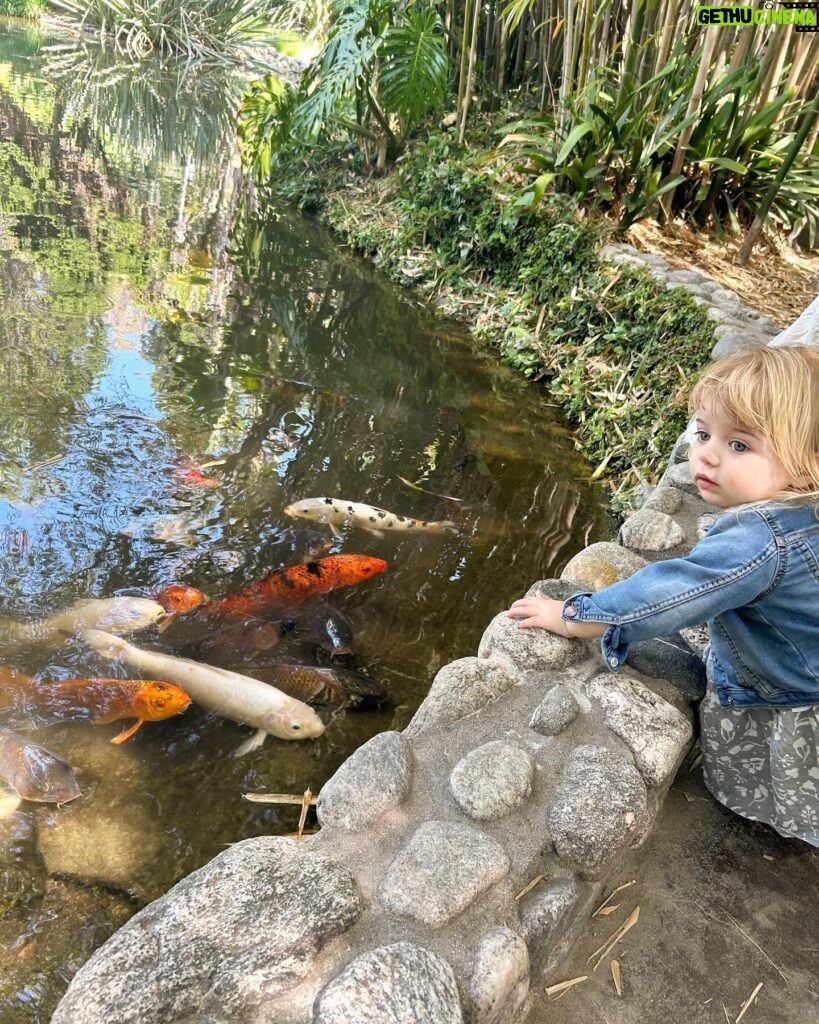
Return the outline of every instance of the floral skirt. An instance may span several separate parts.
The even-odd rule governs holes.
[[[752,708],[739,709],[722,706],[710,682],[699,709],[705,784],[714,797],[732,811],[752,820],[767,823],[784,836],[796,837],[819,848],[819,706],[796,709]]]

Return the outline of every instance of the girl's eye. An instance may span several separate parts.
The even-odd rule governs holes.
[[[738,453],[744,452],[748,450],[748,445],[738,440],[733,440],[729,443],[732,450]]]
[[[710,436],[707,431],[703,430],[697,430],[694,435],[695,440],[702,443],[706,442]]]

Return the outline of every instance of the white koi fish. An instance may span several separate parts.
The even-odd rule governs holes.
[[[165,611],[160,604],[152,600],[129,596],[118,596],[113,598],[84,600],[63,611],[48,617],[28,622],[7,621],[0,625],[0,637],[8,642],[27,643],[60,643],[70,636],[87,628],[101,628],[114,633],[123,633],[143,629],[157,622],[165,616]]]
[[[275,687],[235,672],[187,659],[139,648],[114,635],[93,629],[86,629],[82,635],[92,647],[103,655],[140,669],[150,676],[176,683],[198,704],[220,716],[257,729],[256,733],[236,750],[236,757],[260,747],[268,733],[287,740],[301,740],[320,736],[324,731],[324,724],[314,711],[303,702],[287,695]]]
[[[319,497],[301,500],[284,508],[285,514],[330,526],[334,536],[342,538],[340,526],[351,525],[370,531],[377,536],[383,536],[385,532],[424,532],[429,533],[458,532],[456,524],[449,521],[430,522],[398,515],[377,507],[338,498]]]

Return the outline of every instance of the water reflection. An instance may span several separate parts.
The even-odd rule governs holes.
[[[0,117],[6,127],[0,147],[0,369],[9,385],[0,393],[0,541],[3,557],[0,615],[13,621],[42,617],[82,599],[127,594],[149,597],[174,580],[215,595],[230,592],[327,544],[327,553],[364,553],[386,559],[390,567],[376,578],[332,593],[332,603],[352,631],[352,653],[334,658],[310,629],[283,621],[281,641],[250,652],[221,650],[217,658],[238,671],[270,678],[282,663],[342,667],[387,690],[388,702],[358,710],[323,709],[327,732],[310,744],[271,740],[244,759],[231,756],[248,731],[193,707],[174,719],[152,723],[118,748],[109,742],[122,726],[75,721],[13,722],[72,764],[83,796],[63,808],[27,806],[0,825],[6,915],[0,918],[4,950],[0,1012],[18,1020],[44,1020],[78,964],[132,911],[232,842],[249,836],[294,830],[293,808],[247,803],[244,791],[314,792],[354,748],[379,730],[404,727],[442,663],[473,653],[489,618],[536,579],[554,574],[598,529],[597,495],[567,438],[532,390],[468,337],[334,244],[316,224],[288,211],[233,226],[239,184],[217,146],[213,161],[196,167],[197,142],[183,132],[192,159],[167,160],[168,123],[187,115],[157,98],[124,112],[130,86],[112,69],[110,106],[95,86],[98,113],[81,112],[79,88],[62,93],[42,69],[45,60],[69,62],[64,51],[25,53],[26,39],[0,36]],[[286,504],[321,495],[344,497],[423,519],[456,521],[458,534],[374,536],[360,529],[305,538],[304,524],[283,515]],[[30,644],[0,649],[0,662],[40,679],[125,675],[125,671],[71,637],[59,648]],[[185,654],[204,638],[184,621],[161,635],[149,630],[132,639],[148,647]],[[196,465],[219,486],[200,486],[182,471]],[[210,101],[198,95],[192,125],[202,121]],[[155,150],[150,149],[151,117],[163,119]]]

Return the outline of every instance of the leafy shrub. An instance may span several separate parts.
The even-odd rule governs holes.
[[[474,262],[478,218],[499,218],[501,210],[489,177],[464,147],[459,147],[446,135],[437,134],[418,142],[398,160],[395,186],[405,245],[420,244],[433,246],[443,264],[460,264],[461,271]]]
[[[778,95],[751,112],[758,89],[758,65],[746,66],[717,77],[704,91],[697,109],[689,115],[688,105],[697,70],[697,55],[678,51],[657,75],[639,84],[615,68],[598,68],[581,92],[566,99],[564,111],[518,121],[506,127],[500,150],[513,152],[516,169],[534,178],[525,195],[535,206],[549,188],[572,195],[587,208],[606,211],[625,229],[638,219],[657,213],[663,196],[672,191],[671,212],[719,230],[726,226],[735,233],[752,220],[795,139],[793,120],[805,111],[789,92]],[[806,152],[799,157],[783,183],[770,214],[775,224],[789,231],[806,221],[814,237],[819,230],[819,157]],[[683,134],[690,131],[681,172],[670,177],[673,156]]]
[[[41,16],[45,9],[45,0],[0,0],[0,15],[6,15],[16,17],[30,19],[37,19]]]
[[[502,345],[503,357],[531,378],[544,380],[570,422],[577,428],[577,440],[591,461],[613,474],[630,473],[632,485],[655,476],[687,422],[687,397],[695,374],[708,360],[713,343],[713,323],[682,288],[667,289],[651,279],[647,272],[633,268],[603,266],[589,273],[548,307],[539,335],[509,336]]]

